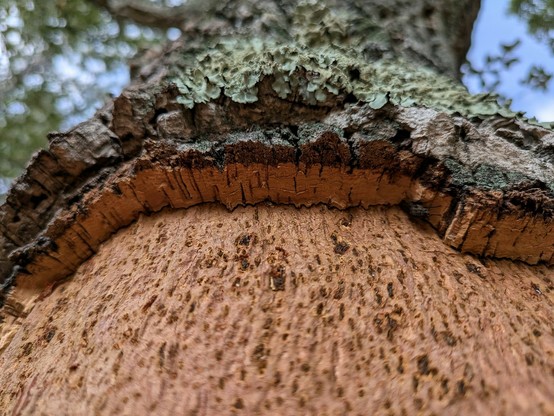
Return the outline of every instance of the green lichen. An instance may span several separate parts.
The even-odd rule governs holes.
[[[331,44],[343,44],[349,41],[347,38],[347,29],[349,25],[349,16],[332,11],[321,2],[313,1],[307,1],[299,3],[293,16],[292,22],[293,34],[296,40],[301,44],[313,47],[320,47]]]
[[[452,185],[461,187],[474,185],[475,181],[474,182],[473,176],[470,170],[466,167],[455,160],[450,158],[449,158],[444,161],[446,168],[450,171],[451,175],[451,179]]]
[[[513,118],[516,114],[498,104],[495,95],[472,95],[458,82],[424,67],[417,63],[413,64],[403,59],[389,59],[373,61],[367,58],[364,50],[352,46],[352,39],[344,40],[345,27],[348,23],[347,17],[331,13],[327,8],[310,3],[299,6],[293,38],[287,42],[280,43],[272,39],[237,37],[215,40],[202,51],[189,51],[173,66],[169,80],[179,91],[178,102],[189,108],[198,103],[205,103],[224,95],[239,103],[252,103],[258,101],[258,85],[265,77],[269,77],[273,89],[279,98],[300,101],[313,105],[334,101],[349,94],[377,109],[389,103],[406,107],[415,106],[424,106],[452,114],[457,113],[469,117],[485,117],[495,114]]]
[[[476,186],[483,189],[501,189],[506,187],[508,183],[506,175],[495,166],[483,164],[478,167],[473,175]]]
[[[530,180],[531,179],[519,172],[507,172],[493,165],[483,164],[479,165],[473,172],[467,167],[452,159],[446,159],[444,162],[447,169],[451,172],[452,184],[456,186],[466,187],[471,186],[486,190],[500,190],[507,189]]]

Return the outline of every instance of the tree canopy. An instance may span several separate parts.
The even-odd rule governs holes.
[[[510,11],[513,13],[518,15],[527,21],[530,32],[546,40],[549,44],[551,48],[554,48],[554,0],[511,0]]]
[[[88,116],[105,101],[109,93],[117,93],[128,78],[127,62],[140,49],[148,48],[164,40],[165,34],[161,30],[137,25],[130,21],[116,18],[105,9],[90,2],[79,0],[59,0],[54,2],[8,0],[0,9],[0,88],[3,98],[0,102],[0,127],[2,134],[0,145],[0,176],[15,176],[28,160],[32,151],[46,144],[46,135],[49,131],[66,128]]]

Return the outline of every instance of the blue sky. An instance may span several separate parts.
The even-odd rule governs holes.
[[[542,45],[527,34],[525,23],[516,17],[507,14],[509,0],[482,0],[482,8],[474,29],[472,45],[468,57],[474,66],[480,67],[484,61],[484,57],[488,54],[499,54],[501,44],[513,43],[517,38],[521,39],[522,43],[514,54],[520,58],[521,62],[513,66],[510,71],[503,74],[503,81],[499,88],[499,92],[513,100],[512,108],[517,111],[525,111],[529,117],[534,116],[541,121],[554,121],[554,79],[550,84],[550,90],[546,92],[535,91],[519,84],[519,80],[523,78],[532,64],[540,65],[552,71],[554,67],[554,58],[551,51],[546,46]],[[480,92],[476,84],[467,82],[470,92]]]

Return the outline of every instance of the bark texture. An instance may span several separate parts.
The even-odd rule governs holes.
[[[70,134],[53,137],[50,152],[60,149],[59,158],[79,179],[75,190],[46,209],[56,209],[55,215],[28,243],[12,251],[9,259],[17,265],[5,285],[4,320],[16,320],[32,307],[33,302],[24,289],[31,286],[37,295],[45,287],[70,275],[116,231],[134,221],[140,213],[156,212],[165,207],[184,208],[207,202],[221,202],[229,208],[266,201],[307,206],[323,203],[340,208],[377,205],[401,205],[413,215],[428,220],[450,246],[479,255],[510,258],[527,262],[552,264],[554,260],[553,203],[552,193],[544,183],[552,174],[549,169],[537,170],[537,161],[546,144],[538,138],[534,146],[517,146],[512,137],[494,131],[498,118],[475,123],[428,109],[390,106],[375,110],[368,106],[355,104],[323,116],[320,109],[299,106],[288,119],[287,126],[263,130],[229,132],[190,142],[166,140],[163,136],[174,129],[182,132],[187,128],[168,116],[158,128],[158,140],[147,139],[140,143],[142,155],[113,164],[86,178],[87,162],[96,168],[93,161],[100,160],[99,166],[119,160],[114,137],[106,127],[98,125],[103,143],[95,130],[95,143],[104,145],[74,155],[69,144],[86,135],[80,127]],[[227,124],[244,127],[253,122],[246,118],[249,113],[256,119],[275,116],[238,105],[235,113],[225,106]],[[211,118],[189,125],[193,135],[216,124],[223,109],[211,105]],[[49,202],[43,187],[59,183],[39,175],[39,197],[31,195],[30,201]],[[552,138],[548,130],[513,121],[508,126]],[[11,240],[26,237],[21,232],[24,220],[6,224],[14,229]],[[40,209],[26,212],[32,220],[43,221]],[[23,211],[11,208],[9,200],[3,211],[19,217]],[[319,117],[325,122],[301,123]],[[46,152],[38,157],[51,158]],[[284,117],[285,108],[276,117]]]
[[[75,411],[116,412],[115,407],[146,412],[148,404],[182,406],[173,399],[131,396],[132,376],[144,392],[149,374],[160,394],[192,394],[199,386],[215,395],[190,396],[180,409],[226,412],[230,405],[253,412],[286,404],[328,413],[367,408],[430,412],[551,412],[552,394],[552,266],[554,262],[554,134],[550,126],[535,125],[497,104],[492,96],[471,96],[454,78],[469,44],[468,30],[479,6],[479,1],[354,1],[302,2],[250,1],[191,2],[190,17],[183,25],[184,37],[161,53],[149,53],[136,63],[136,82],[92,119],[65,133],[51,133],[49,149],[37,154],[0,209],[0,359],[8,377],[26,379],[0,398],[18,414],[50,409],[38,393],[46,388],[54,406],[72,406],[69,390],[57,381],[68,368],[83,399]],[[106,268],[103,278],[123,285],[104,290],[87,270],[65,283],[87,260],[104,262],[102,244],[143,215],[167,208],[190,210],[160,217],[171,224],[183,215],[195,246],[177,250],[184,242],[176,233],[139,246],[123,233],[119,255],[138,259],[124,271]],[[224,331],[261,334],[264,330],[259,311],[246,308],[253,296],[256,307],[269,300],[279,322],[309,313],[281,342],[275,332],[271,347],[251,339],[243,346],[249,361],[243,361],[238,340],[228,345],[217,337]],[[161,320],[142,320],[155,302],[172,303],[173,292],[162,292],[150,283],[173,285],[181,278],[180,298],[197,285],[218,298],[202,298],[205,319],[186,324],[201,300],[175,313],[184,326]],[[206,352],[203,341],[230,350],[221,371],[234,374],[242,361],[251,369],[239,379],[240,395],[216,371],[218,359],[196,373],[194,360]],[[64,333],[57,347],[72,350],[80,342],[84,351],[65,354],[77,363],[56,367],[51,350],[34,350],[32,338],[43,331],[46,319],[50,326],[41,345],[48,346],[56,333]],[[205,245],[212,251],[213,269],[198,263],[205,231],[216,218],[226,232]],[[260,211],[266,218],[237,240],[226,238],[239,232],[231,220]],[[243,323],[208,317],[212,301],[242,313]],[[129,368],[117,375],[131,348],[143,351],[145,373]],[[333,367],[333,371],[282,361],[289,350]],[[268,228],[291,223],[279,245],[254,248],[256,238],[277,239]],[[333,281],[349,290],[350,302],[315,302],[335,290]],[[239,209],[230,215],[206,203],[218,202],[230,209],[269,202],[297,207]],[[112,360],[117,369],[85,382],[85,373],[104,360]],[[236,297],[225,286],[230,280],[242,287],[242,275],[253,282],[247,298]],[[113,315],[153,333],[118,338],[122,325]],[[66,312],[90,313],[94,323],[104,322],[93,344],[84,328],[88,318]],[[329,261],[311,270],[302,256],[312,257],[325,245]],[[137,293],[126,290],[149,266],[154,277]],[[372,347],[373,355],[350,352],[345,331],[356,332],[356,348]],[[317,320],[327,306],[340,314],[328,330]],[[336,234],[325,230],[342,215],[357,217],[359,226],[334,225]],[[169,355],[180,358],[185,372],[163,373]],[[361,389],[346,382],[353,370],[366,372],[358,379],[376,386]],[[267,357],[271,377],[280,377],[273,387],[264,369],[256,375],[250,371]],[[174,259],[182,259],[192,276],[167,271]],[[423,249],[402,245],[419,237],[434,248],[432,257]],[[221,239],[222,254],[237,249],[232,267],[214,254]],[[410,226],[397,208],[385,211],[370,208],[376,205],[401,207],[414,221]],[[343,209],[347,212],[299,209],[320,204]],[[186,340],[199,338],[203,330],[207,339],[180,352]],[[109,402],[109,389],[127,396],[126,402]],[[123,317],[127,310],[145,302],[142,315]],[[377,356],[388,372],[370,376]],[[364,311],[364,293],[375,293],[375,303]],[[329,281],[319,288],[321,267],[329,269]],[[365,259],[355,259],[353,244],[368,253]],[[311,247],[306,241],[304,222],[314,235]],[[216,379],[225,400],[218,401],[213,387]],[[336,399],[316,405],[323,391]],[[10,366],[25,354],[29,365]],[[483,263],[451,249],[484,257]],[[86,395],[104,389],[99,402]],[[391,360],[382,346],[383,337],[390,344]],[[146,219],[139,233],[153,233]],[[309,389],[299,393],[304,372]],[[82,293],[65,297],[62,287]],[[385,384],[395,384],[394,394],[385,393]],[[397,327],[406,331],[404,338],[394,336]],[[167,341],[178,330],[182,341]],[[524,386],[520,395],[511,376]],[[299,251],[293,261],[282,256]],[[154,257],[140,250],[160,251]],[[393,293],[406,289],[401,300]],[[385,309],[397,301],[400,309]],[[116,2],[100,2],[110,9]],[[479,331],[487,335],[477,342]]]
[[[170,8],[152,4],[146,0],[88,0],[105,8],[117,18],[130,19],[140,24],[162,28],[179,27],[191,41],[195,42],[206,36],[235,36],[242,33],[264,37],[268,36],[290,41],[298,23],[312,23],[316,28],[321,41],[329,35],[340,35],[342,43],[354,39],[369,51],[379,52],[379,59],[385,54],[396,57],[403,55],[419,64],[431,65],[440,72],[457,77],[469,47],[472,27],[480,6],[480,0],[448,0],[440,2],[428,0],[327,0],[323,2],[290,0],[190,0],[184,5]],[[309,10],[320,9],[322,4],[339,15],[338,20],[346,18],[350,24],[342,27],[325,25],[330,22],[316,20],[309,22]],[[308,7],[299,16],[303,22],[296,21],[298,4]],[[307,27],[300,27],[299,31],[305,31]],[[363,39],[358,38],[363,32]]]
[[[554,339],[552,316],[554,285],[550,268],[500,260],[481,260],[446,247],[428,225],[413,222],[400,208],[380,208],[339,210],[323,207],[302,208],[262,205],[228,211],[223,206],[206,205],[144,217],[112,238],[66,282],[44,294],[0,358],[0,407],[8,414],[126,415],[259,414],[300,415],[436,414],[545,415],[554,413],[553,363]]]

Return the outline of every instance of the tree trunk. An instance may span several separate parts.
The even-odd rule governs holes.
[[[457,80],[480,1],[329,1],[324,2],[265,1],[190,1],[182,39],[160,53],[148,53],[134,64],[135,81],[120,97],[70,132],[50,134],[50,148],[37,154],[0,209],[0,280],[3,284],[0,314],[0,407],[10,414],[269,414],[528,414],[554,414],[554,343],[552,266],[554,262],[554,133],[499,106],[491,96],[470,96]]]

